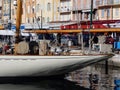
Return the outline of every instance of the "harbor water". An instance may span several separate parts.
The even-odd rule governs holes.
[[[0,90],[120,90],[120,67],[115,67],[117,66],[113,65],[108,66],[108,72],[106,72],[106,66],[105,61],[101,63],[96,63],[96,64],[88,66],[82,69],[78,70],[75,71],[65,75],[65,78],[44,78],[44,79],[39,77],[39,78],[6,78],[0,78]]]

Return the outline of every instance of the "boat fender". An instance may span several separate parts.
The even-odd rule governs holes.
[[[15,51],[19,54],[27,54],[29,51],[29,46],[27,42],[23,41],[22,41],[18,43],[17,51]]]
[[[39,46],[37,42],[36,41],[32,41],[30,42],[29,43],[29,53],[32,55],[38,54],[39,52]]]

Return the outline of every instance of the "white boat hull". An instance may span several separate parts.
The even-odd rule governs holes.
[[[113,56],[109,55],[111,56],[101,55],[97,56],[99,55],[95,56],[0,56],[0,77],[16,77],[33,76],[44,76],[59,75],[64,74],[71,71],[75,70],[79,68],[83,68],[86,65],[100,61],[107,59]]]

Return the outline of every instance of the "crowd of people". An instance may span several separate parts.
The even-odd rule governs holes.
[[[114,45],[114,42],[119,41],[120,41],[120,34],[119,33],[115,33],[115,36],[113,33],[109,32],[110,33],[91,33],[91,42],[92,46],[94,44],[110,44]],[[6,42],[1,44],[0,47],[0,53],[7,54],[13,54],[14,52],[13,48],[14,50],[14,44],[13,46],[14,42],[13,39],[7,38],[9,39],[5,39],[8,40]],[[89,45],[89,34],[84,34],[83,37],[83,42],[85,43],[84,46],[84,47],[88,47]],[[27,38],[25,39],[28,41],[31,41],[27,39],[29,38]]]
[[[102,44],[112,44],[113,45],[115,41],[119,41],[117,38],[112,35],[112,33],[95,33],[92,35],[91,42],[92,40],[92,44],[99,44],[97,43]]]

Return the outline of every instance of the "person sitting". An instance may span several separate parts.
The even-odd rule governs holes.
[[[98,43],[98,37],[95,35],[93,39],[93,43],[96,44]]]
[[[5,44],[3,47],[4,54],[7,54],[7,50],[9,50],[9,48],[8,44]]]

